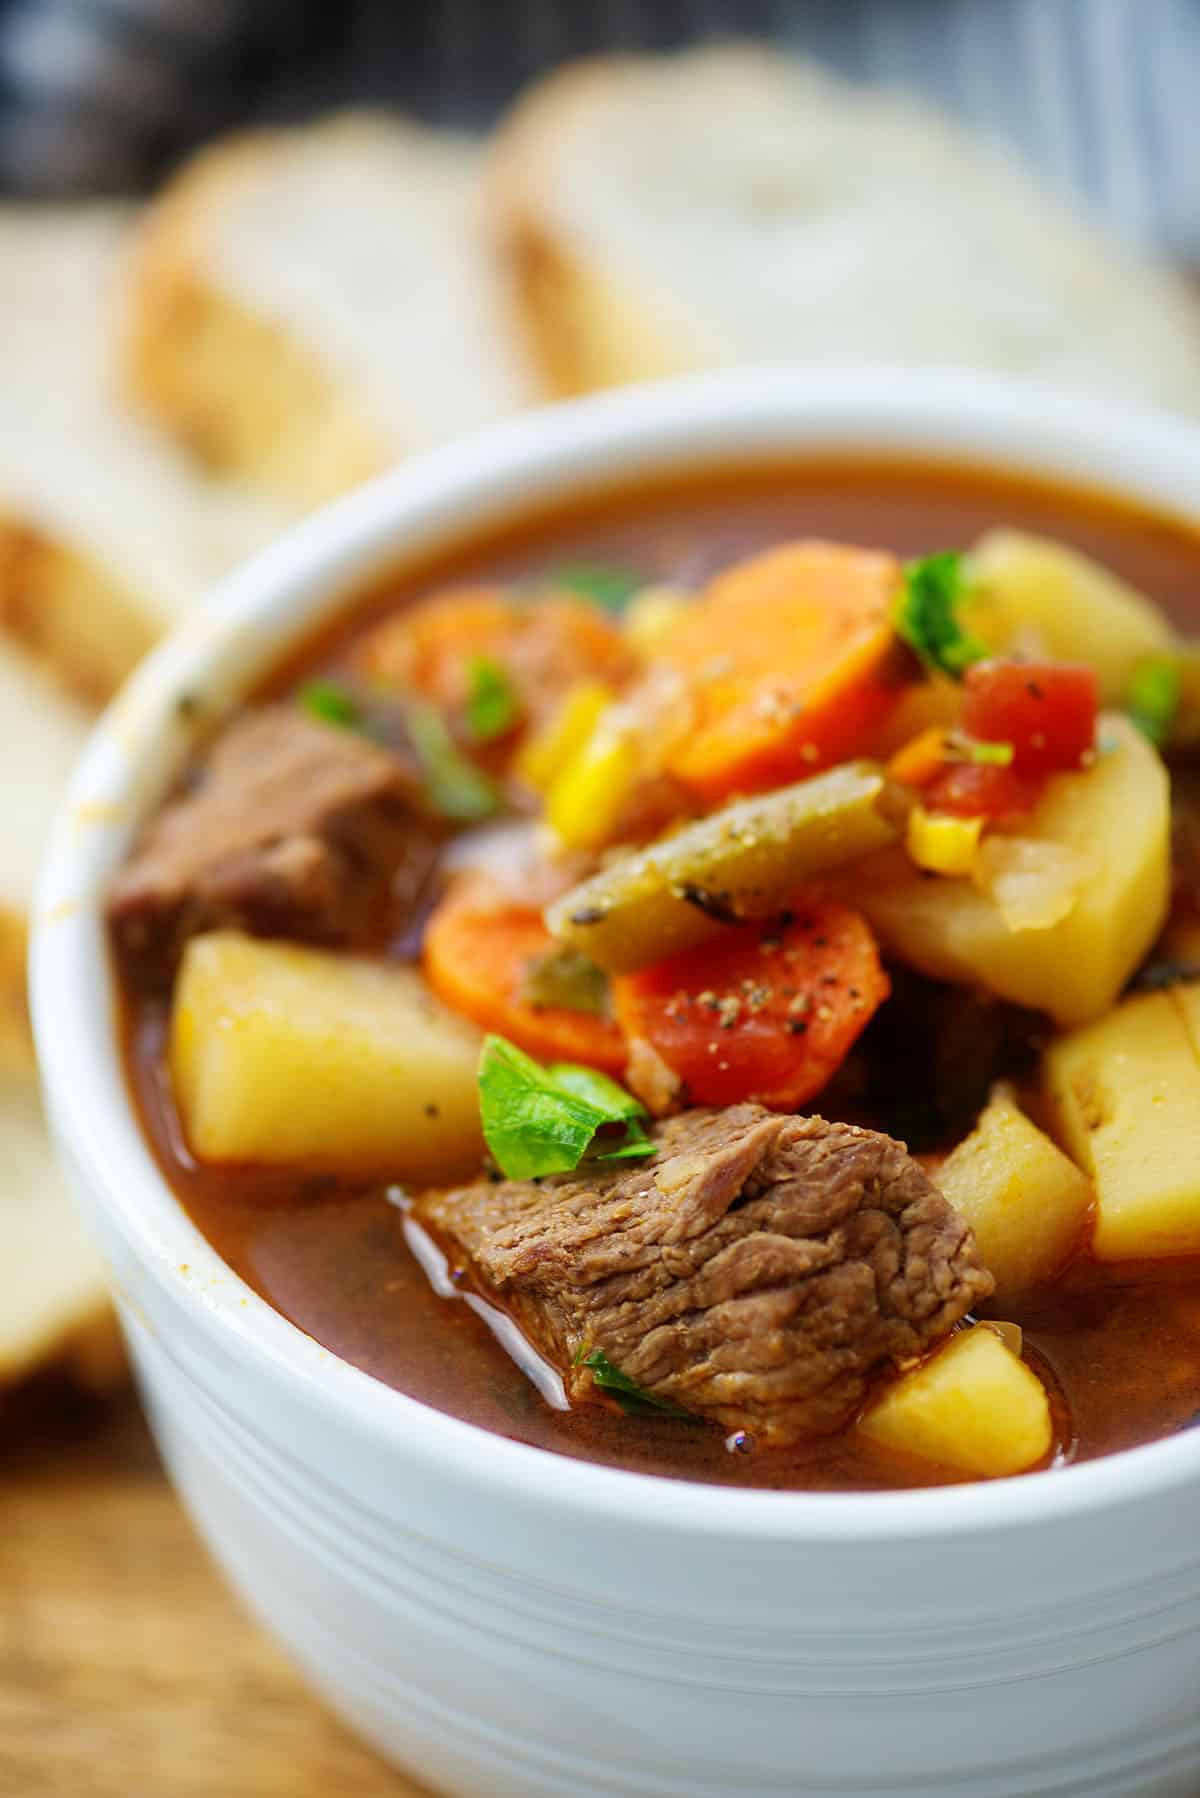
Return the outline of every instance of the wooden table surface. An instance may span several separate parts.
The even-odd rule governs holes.
[[[351,1737],[306,1690],[271,1641],[243,1615],[213,1569],[165,1479],[133,1396],[106,1403],[79,1398],[60,1385],[45,1383],[0,1404],[0,1798],[310,1798],[421,1798],[422,1787],[389,1769]]]

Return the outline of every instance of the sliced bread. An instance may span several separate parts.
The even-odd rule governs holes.
[[[1175,277],[1097,231],[1001,152],[913,100],[848,84],[806,63],[757,47],[732,45],[661,57],[602,58],[568,66],[530,91],[499,131],[490,170],[488,211],[525,333],[547,382],[560,394],[693,368],[727,365],[850,361],[949,362],[1031,373],[1181,410],[1200,410],[1200,304]]]
[[[86,709],[60,690],[39,666],[17,648],[0,643],[0,767],[3,771],[3,840],[0,846],[0,1077],[14,1065],[28,1064],[31,1055],[26,1022],[25,975],[26,920],[51,818],[67,776],[81,748],[91,721]]]
[[[115,343],[118,288],[131,214],[117,205],[54,208],[0,208],[0,389],[4,398],[0,431],[0,624],[38,650],[70,684],[89,696],[106,697],[156,637],[231,567],[272,537],[281,524],[280,512],[199,477],[185,455],[125,412],[118,402]]]
[[[129,389],[136,402],[215,470],[240,476],[303,505],[342,490],[397,459],[497,418],[528,401],[534,393],[498,296],[478,217],[480,152],[473,140],[427,130],[376,114],[351,112],[302,128],[246,133],[204,151],[172,181],[149,212],[133,263],[126,363]]]
[[[102,1387],[113,1383],[120,1373],[121,1357],[115,1338],[103,1264],[78,1220],[46,1135],[34,1077],[10,1074],[0,1078],[0,1385],[14,1383],[49,1361],[68,1363],[85,1383]]]

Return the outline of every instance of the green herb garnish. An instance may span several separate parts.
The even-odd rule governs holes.
[[[1151,656],[1138,663],[1129,682],[1124,699],[1124,709],[1132,721],[1154,745],[1161,748],[1169,739],[1179,706],[1181,694],[1181,684],[1178,663],[1166,657]]]
[[[1014,757],[1013,743],[1001,742],[977,741],[964,738],[962,747],[964,759],[974,764],[1006,767],[1012,764]]]
[[[501,1036],[486,1036],[477,1073],[484,1138],[497,1165],[508,1178],[531,1179],[554,1173],[573,1171],[587,1157],[598,1162],[638,1158],[655,1152],[641,1121],[647,1115],[640,1103],[608,1076],[575,1064],[541,1065]]]
[[[578,950],[564,944],[533,960],[526,967],[519,995],[522,1002],[541,1008],[557,1008],[603,1016],[608,1015],[610,998],[608,978],[603,970]]]
[[[602,1391],[611,1393],[627,1414],[637,1416],[656,1413],[679,1419],[691,1419],[692,1414],[670,1400],[656,1397],[615,1366],[600,1349],[588,1351],[582,1345],[574,1360],[574,1365],[585,1367],[591,1371],[594,1384]]]
[[[363,719],[359,705],[352,692],[342,684],[328,677],[312,679],[302,687],[297,696],[299,704],[316,719],[337,727],[353,729],[362,727]]]
[[[491,816],[498,808],[499,796],[492,782],[458,749],[440,712],[432,705],[411,702],[406,708],[405,717],[410,740],[422,767],[428,800],[435,810],[448,819],[464,823],[479,822]]]
[[[959,680],[968,666],[989,654],[985,644],[964,631],[957,614],[966,592],[963,555],[947,550],[909,563],[904,570],[904,588],[894,612],[895,630],[929,668]]]
[[[545,584],[551,588],[564,589],[582,596],[608,612],[620,612],[635,593],[646,584],[644,577],[622,568],[598,563],[581,562],[552,569],[545,578]]]
[[[519,698],[505,669],[489,657],[478,655],[470,659],[467,669],[468,691],[465,714],[467,728],[474,741],[486,743],[505,735],[518,721],[521,709]]]

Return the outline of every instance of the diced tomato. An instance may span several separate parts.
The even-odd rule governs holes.
[[[959,761],[945,764],[942,772],[924,787],[922,797],[926,810],[966,817],[981,816],[991,819],[1028,812],[1035,806],[1043,791],[1046,777],[1019,773],[1014,766]]]
[[[720,1105],[751,1099],[784,1111],[800,1105],[824,1087],[890,989],[872,933],[861,915],[835,902],[799,902],[794,917],[778,926],[733,927],[703,945],[612,983],[614,1008],[628,1039],[646,1041],[665,1065],[683,1081],[690,1102]]]
[[[1047,774],[1081,768],[1094,748],[1098,699],[1097,675],[1090,666],[1071,664],[1039,664],[990,659],[970,666],[964,680],[962,729],[979,740],[1011,743],[1013,750],[1012,768],[1019,774]]]

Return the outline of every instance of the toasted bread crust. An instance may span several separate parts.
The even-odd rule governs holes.
[[[213,283],[211,243],[214,214],[233,190],[250,179],[287,144],[285,133],[255,132],[240,135],[198,155],[148,210],[131,259],[123,367],[126,393],[132,402],[175,436],[213,473],[241,477],[302,504],[315,503],[354,485],[388,464],[389,449],[346,392],[284,326],[256,315]]]
[[[49,667],[67,689],[91,704],[108,700],[154,642],[158,633],[143,603],[86,553],[0,511],[0,626]]]
[[[26,986],[27,930],[26,918],[19,912],[0,902],[0,1081],[16,1071],[27,1073],[33,1067],[33,1047],[28,1014]]]
[[[683,330],[669,333],[640,306],[634,288],[610,276],[569,231],[544,189],[545,158],[554,139],[594,106],[603,106],[615,85],[645,73],[649,60],[631,56],[599,56],[566,66],[542,80],[517,102],[493,139],[484,186],[486,218],[512,317],[541,383],[557,398],[699,368],[705,359]]]
[[[1200,408],[1200,335],[1195,297],[1174,272],[1103,233],[995,147],[914,98],[846,82],[812,63],[755,44],[731,42],[660,55],[591,58],[553,73],[522,98],[499,130],[489,162],[488,215],[518,326],[545,379],[561,394],[703,367],[960,362],[1193,412]],[[920,278],[933,265],[939,281]]]

